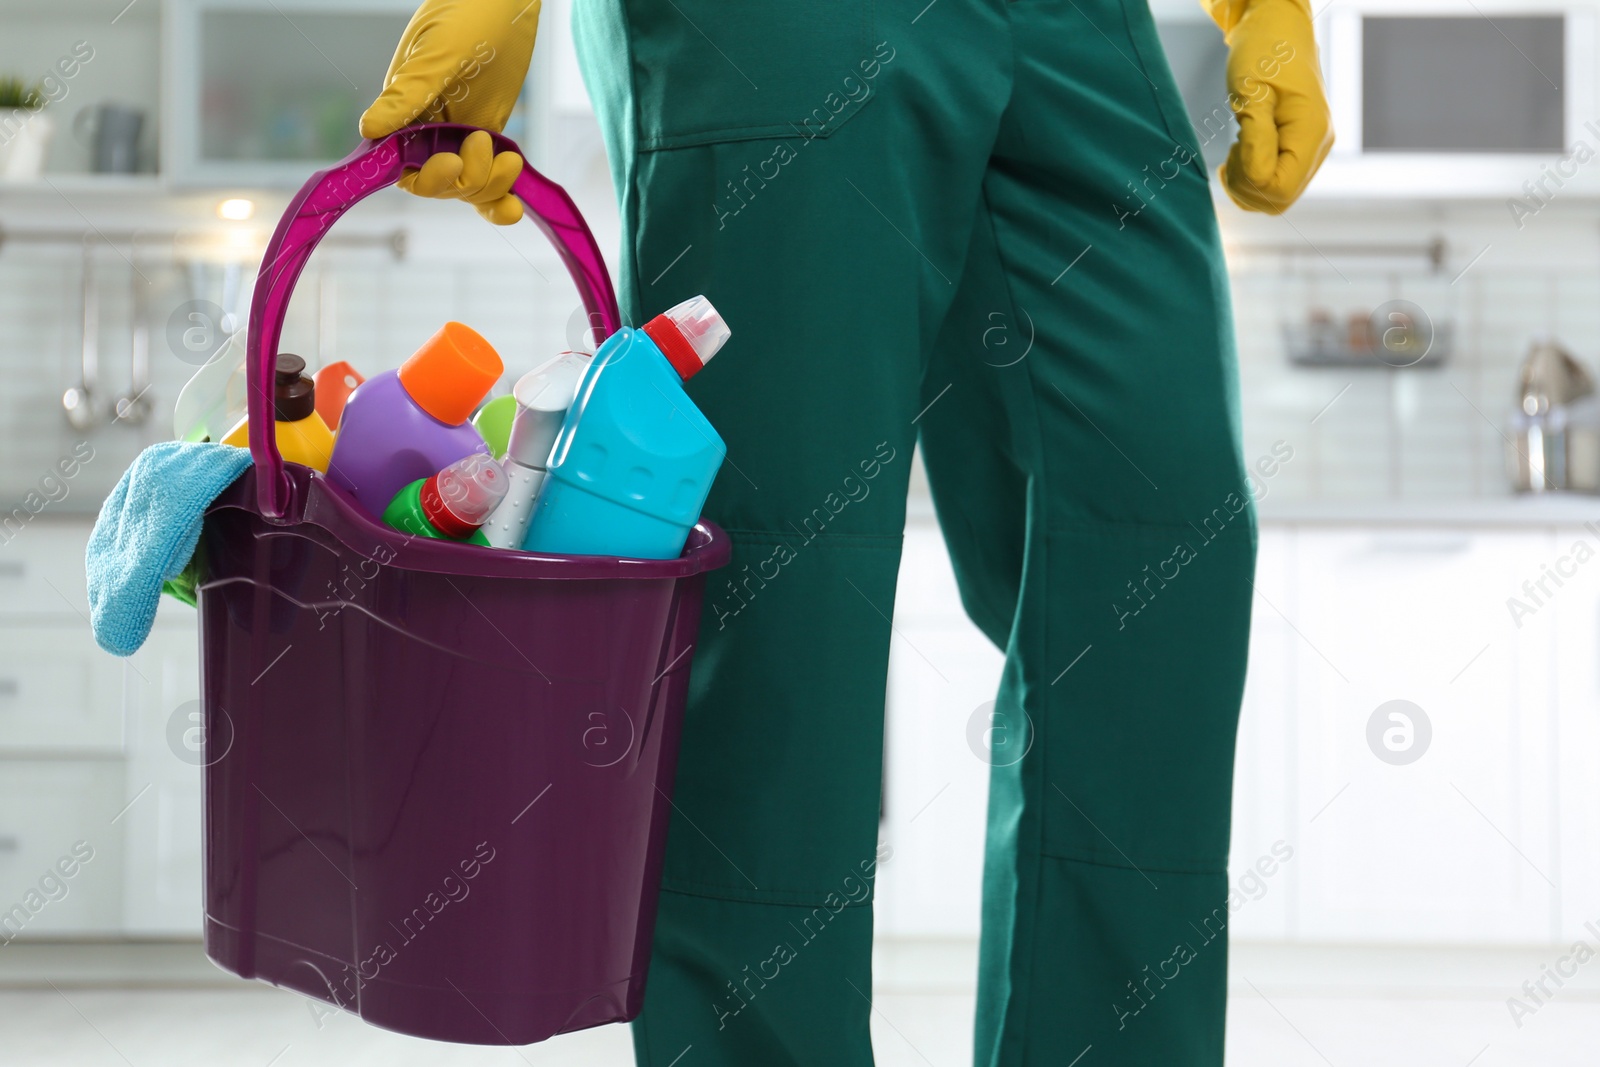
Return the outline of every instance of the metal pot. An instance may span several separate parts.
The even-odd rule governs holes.
[[[1512,416],[1508,466],[1517,492],[1564,490],[1600,493],[1600,399],[1595,396],[1595,380],[1587,369],[1552,339],[1535,340],[1524,360],[1520,375],[1517,407]]]

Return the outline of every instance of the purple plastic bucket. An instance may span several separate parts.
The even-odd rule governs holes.
[[[415,538],[378,523],[317,472],[283,463],[269,433],[272,361],[292,287],[322,232],[349,206],[437,151],[455,148],[470,128],[432,125],[402,132],[313,177],[291,205],[268,247],[253,303],[248,345],[250,431],[255,467],[208,510],[201,544],[207,576],[199,591],[205,724],[205,934],[207,954],[222,968],[322,999],[387,1029],[434,1040],[521,1045],[576,1029],[633,1018],[642,1006],[680,725],[706,572],[728,562],[729,540],[713,524],[701,522],[678,560],[543,556]],[[593,238],[565,193],[528,167],[515,189],[561,252],[588,307],[609,334],[618,322],[614,298]]]

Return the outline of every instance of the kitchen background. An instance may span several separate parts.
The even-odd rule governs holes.
[[[1534,342],[1553,340],[1592,373],[1600,356],[1600,191],[1597,3],[1332,0],[1318,17],[1341,142],[1305,201],[1281,219],[1245,215],[1216,193],[1233,284],[1246,458],[1279,460],[1259,481],[1262,545],[1236,795],[1230,1064],[1575,1064],[1600,1022],[1600,969],[1559,965],[1600,923],[1600,571],[1593,495],[1512,492],[1524,361]],[[43,171],[0,179],[0,858],[0,909],[81,839],[96,852],[69,890],[0,947],[7,1062],[162,1063],[513,1062],[511,1051],[446,1052],[307,1012],[294,995],[245,985],[210,968],[201,953],[196,643],[193,611],[167,602],[150,644],[126,664],[97,651],[88,633],[81,552],[99,503],[140,447],[172,435],[174,401],[202,362],[239,355],[225,340],[247,305],[255,254],[304,173],[349,146],[349,119],[372,94],[411,5],[391,0],[0,0],[0,73],[56,77]],[[883,1063],[959,1064],[968,1060],[985,780],[996,751],[979,744],[1001,660],[963,617],[921,479],[913,486],[891,668],[883,839],[896,850],[880,879],[877,1041]],[[368,373],[396,365],[447,317],[472,323],[502,350],[511,380],[555,348],[584,345],[586,325],[561,265],[532,226],[495,231],[460,208],[387,192],[356,209],[317,254],[298,290],[284,344],[314,366],[344,358]],[[576,199],[608,251],[621,240],[605,159],[566,33],[569,0],[547,0],[529,89],[508,131]],[[1224,107],[1221,39],[1188,0],[1154,2],[1174,67],[1213,164],[1233,135],[1207,120]],[[619,1027],[527,1049],[528,1063],[626,1062]],[[1394,71],[1377,16],[1447,19]],[[1421,114],[1422,127],[1457,130],[1458,143],[1404,145],[1405,123],[1381,125],[1385,109]],[[114,136],[127,114],[93,110],[105,103],[143,113],[137,141]],[[1409,723],[1409,745],[1385,746],[1384,730]]]

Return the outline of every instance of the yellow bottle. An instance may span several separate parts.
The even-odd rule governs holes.
[[[305,360],[297,355],[284,353],[278,355],[275,366],[276,376],[274,392],[275,438],[283,459],[327,473],[335,437],[315,409],[315,388],[312,379],[304,375]],[[249,448],[247,418],[242,420],[222,438],[222,444]]]

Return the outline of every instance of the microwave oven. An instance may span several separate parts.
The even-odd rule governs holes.
[[[1337,142],[1307,194],[1319,197],[1517,197],[1600,192],[1600,110],[1596,106],[1597,25],[1600,5],[1558,7],[1506,0],[1494,5],[1485,0],[1335,0],[1318,18],[1317,32]]]

